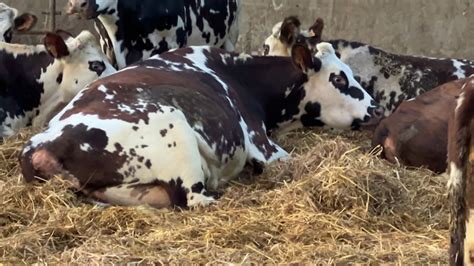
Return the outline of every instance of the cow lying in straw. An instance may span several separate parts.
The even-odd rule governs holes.
[[[320,43],[315,57],[307,47],[297,45],[292,48],[292,57],[254,57],[244,54],[240,55],[209,47],[193,47],[180,49],[151,58],[91,84],[51,121],[47,130],[31,138],[22,151],[20,161],[23,174],[27,182],[39,177],[47,180],[58,173],[71,181],[76,188],[99,201],[114,204],[129,205],[148,204],[155,207],[206,205],[216,200],[210,192],[224,184],[241,172],[247,163],[257,167],[287,157],[287,153],[267,136],[269,131],[282,132],[301,127],[324,126],[353,129],[378,123],[383,112],[353,77],[351,70],[339,60],[330,44]]]
[[[393,163],[401,163],[405,165],[417,167],[426,167],[435,172],[440,173],[444,172],[447,166],[446,161],[447,156],[448,134],[448,122],[452,111],[456,105],[456,99],[459,95],[463,86],[473,78],[468,78],[449,82],[419,96],[410,100],[402,102],[395,112],[388,117],[382,120],[374,132],[372,143],[374,147],[378,145],[383,147],[382,157]]]
[[[404,100],[413,98],[447,82],[469,76],[474,73],[474,61],[459,59],[442,59],[417,56],[409,56],[390,53],[363,43],[344,40],[329,40],[343,62],[347,64],[353,71],[356,78],[372,97],[386,109],[386,116],[393,112],[400,103]],[[268,55],[288,56],[292,45],[298,42],[306,43],[309,47],[313,47],[322,40],[322,33],[324,26],[323,20],[319,19],[306,31],[300,29],[300,21],[295,17],[288,17],[273,27],[273,33],[264,42],[264,53]]]
[[[22,128],[27,126],[42,127],[56,114],[86,85],[99,77],[115,72],[114,68],[109,64],[94,37],[90,32],[84,31],[74,38],[69,36],[61,36],[55,33],[47,33],[44,39],[44,45],[23,45],[0,43],[0,137],[10,136]]]

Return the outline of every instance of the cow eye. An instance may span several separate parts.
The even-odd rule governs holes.
[[[8,43],[10,43],[12,39],[12,31],[13,31],[11,28],[7,30],[4,34],[4,41]]]
[[[334,77],[333,75],[332,81],[337,87],[341,86],[345,86],[347,85],[347,81],[343,76],[339,75],[335,75]]]
[[[100,76],[105,69],[105,63],[101,61],[92,61],[90,62],[89,63],[89,68],[90,70],[95,72]]]
[[[267,44],[263,45],[264,52],[263,50],[264,55],[268,55],[269,53],[270,48],[269,45],[265,45]]]

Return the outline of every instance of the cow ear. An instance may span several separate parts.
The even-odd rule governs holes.
[[[19,16],[14,19],[14,24],[15,30],[22,32],[24,32],[28,31],[35,26],[37,22],[37,18],[35,15],[28,13],[23,13],[23,14]]]
[[[291,46],[294,42],[296,38],[300,31],[300,27],[301,23],[299,19],[295,16],[289,16],[291,17],[286,17],[283,22],[280,31],[280,36],[279,38],[281,42],[289,46]]]
[[[295,44],[292,48],[291,53],[292,60],[296,67],[298,67],[303,73],[307,73],[310,68],[313,68],[314,64],[313,61],[313,57],[311,51],[304,45],[299,44]]]
[[[71,33],[64,30],[58,29],[60,30],[56,30],[55,33],[60,36],[64,40],[68,40],[70,38],[74,38],[74,37]]]
[[[70,54],[68,48],[66,44],[61,36],[55,33],[47,33],[44,39],[44,44],[49,54],[55,58],[59,59]]]
[[[309,37],[311,37],[313,42],[317,43],[321,42],[322,38],[322,34],[324,27],[324,20],[321,18],[317,18],[317,19],[313,25],[309,28]]]

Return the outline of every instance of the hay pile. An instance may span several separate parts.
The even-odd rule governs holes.
[[[411,170],[390,165],[372,156],[365,149],[369,146],[368,137],[362,133],[339,133],[319,131],[294,132],[279,141],[289,151],[293,150],[294,159],[287,163],[279,163],[268,168],[263,176],[244,176],[229,185],[217,205],[191,210],[154,210],[146,207],[130,208],[113,207],[105,208],[85,204],[67,189],[67,184],[54,180],[44,185],[23,185],[16,160],[18,151],[28,134],[22,134],[7,141],[0,149],[0,261],[12,263],[48,262],[53,263],[100,263],[149,262],[164,263],[177,262],[210,263],[289,262],[341,263],[355,262],[447,263],[448,219],[445,197],[446,176],[434,176],[427,170]]]

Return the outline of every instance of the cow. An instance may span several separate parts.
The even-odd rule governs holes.
[[[169,0],[165,1],[147,0],[69,0],[67,12],[71,14],[77,14],[84,18],[96,20],[96,27],[100,35],[104,51],[112,61],[115,61],[120,69],[135,62],[166,51],[170,49],[192,45],[207,45],[224,48],[229,51],[233,51],[239,35],[239,29],[238,20],[241,7],[241,0]]]
[[[331,44],[320,43],[317,55],[312,55],[309,49],[303,46],[293,46],[292,57],[266,57],[232,53],[215,47],[193,46],[167,52],[138,63],[91,84],[51,121],[47,130],[32,137],[21,152],[20,161],[23,176],[28,183],[38,177],[44,180],[60,174],[83,193],[97,201],[110,204],[129,205],[147,204],[157,208],[168,207],[188,207],[212,203],[217,199],[213,192],[241,172],[246,164],[261,173],[263,165],[288,158],[288,153],[270,139],[268,134],[277,134],[301,127],[327,127],[356,129],[378,123],[384,112],[353,77],[351,70],[337,58]]]
[[[371,96],[384,107],[387,115],[391,114],[402,101],[410,99],[450,81],[467,77],[474,74],[474,60],[448,59],[401,55],[387,52],[364,43],[339,39],[329,41],[333,46],[341,60],[352,69],[356,78]],[[269,55],[289,56],[288,51],[295,42],[306,43],[310,48],[322,40],[324,21],[320,18],[306,31],[300,29],[301,23],[297,17],[290,16],[274,26],[272,34],[264,42],[264,54]]]
[[[450,229],[451,234],[450,241],[450,265],[470,265],[474,264],[474,178],[473,172],[474,150],[474,76],[472,76],[469,80],[465,82],[457,102],[456,106],[451,113],[449,124],[448,143],[448,171],[449,175],[448,188],[449,201],[451,205],[450,212],[451,216]]]
[[[113,73],[115,70],[102,52],[92,33],[83,30],[77,37],[67,37],[64,32],[52,33],[47,33],[44,39],[44,45],[24,45],[4,43],[0,43],[0,137],[13,136],[20,128],[31,126],[37,128],[43,126],[72,99],[75,95],[89,83],[100,77]],[[64,40],[62,35],[66,36]]]
[[[0,42],[11,42],[14,30],[21,32],[26,32],[30,30],[35,25],[37,21],[37,17],[35,15],[28,13],[22,13],[20,16],[17,9],[11,7],[1,2],[0,3]]]
[[[415,167],[425,167],[437,173],[445,172],[447,167],[448,123],[450,116],[456,105],[456,99],[461,92],[461,88],[473,78],[471,77],[450,82],[442,85],[421,95],[401,103],[395,111],[389,116],[381,121],[375,130],[372,141],[372,146],[375,147],[380,145],[383,149],[381,155],[390,162]]]

